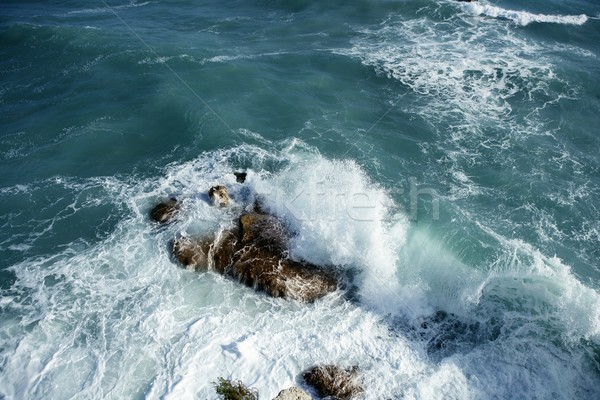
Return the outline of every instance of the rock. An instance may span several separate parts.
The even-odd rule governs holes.
[[[234,172],[234,174],[236,177],[236,181],[239,183],[244,183],[246,179],[247,175],[247,173],[245,172]]]
[[[175,218],[178,211],[180,207],[180,203],[174,198],[172,198],[167,201],[162,202],[157,205],[150,211],[150,215],[152,219],[160,223],[169,223]]]
[[[230,275],[246,285],[265,292],[274,297],[282,297],[311,302],[336,289],[337,282],[333,274],[310,264],[296,261],[289,259],[286,254],[288,233],[279,221],[270,215],[252,213],[240,216],[240,249],[237,253],[237,258],[230,271]]]
[[[287,232],[278,220],[270,215],[251,213],[240,217],[239,226],[225,231],[214,240],[201,241],[184,238],[173,241],[173,254],[187,268],[198,269],[208,268],[237,280],[245,285],[273,296],[294,299],[301,301],[312,302],[337,289],[337,281],[332,271],[328,271],[311,264],[292,260],[287,255]]]
[[[280,252],[284,252],[286,249],[288,233],[283,225],[274,217],[266,214],[250,213],[241,216],[239,220],[241,232],[241,242],[245,245],[252,245],[266,248],[273,251]]]
[[[226,187],[221,185],[217,185],[210,188],[208,193],[209,197],[214,204],[221,207],[226,207],[229,203],[229,196]]]
[[[317,394],[321,397],[326,397],[331,396],[340,400],[348,400],[356,397],[362,393],[363,389],[360,383],[358,367],[343,368],[333,365],[324,365],[322,366],[315,366],[303,373],[303,378],[305,382],[316,390]]]
[[[296,387],[292,387],[281,391],[273,400],[312,400],[312,397],[302,390]]]
[[[332,274],[322,270],[315,266],[286,259],[272,252],[258,248],[243,249],[240,258],[233,264],[230,275],[246,285],[265,292],[273,297],[284,297],[308,302],[312,302],[337,289],[336,281]]]
[[[195,269],[206,268],[208,265],[208,255],[211,246],[211,242],[194,239],[187,237],[182,237],[172,241],[171,245],[173,254],[178,261],[188,269]]]
[[[462,2],[474,2],[479,0],[457,0],[455,1]]]
[[[208,269],[212,269],[221,274],[225,274],[225,269],[233,264],[234,260],[235,252],[239,250],[238,244],[238,229],[233,229],[224,232],[221,236],[214,239],[198,239],[186,237],[181,237],[172,241],[171,246],[173,254],[178,261],[188,269],[203,271]]]
[[[257,196],[254,201],[253,206],[253,212],[259,214],[269,214],[266,210],[265,204],[265,200],[262,196]]]
[[[239,238],[239,230],[235,228],[223,232],[212,245],[209,255],[209,267],[222,274],[226,273],[229,267],[229,271],[237,258],[237,253],[240,249]]]

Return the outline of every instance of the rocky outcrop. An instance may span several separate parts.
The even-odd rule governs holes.
[[[281,391],[273,400],[312,400],[311,396],[302,390],[296,387],[292,387]]]
[[[217,185],[210,188],[208,194],[209,197],[213,204],[222,207],[226,207],[229,203],[229,196],[226,187],[221,185]]]
[[[343,368],[333,365],[325,365],[321,366],[315,366],[303,373],[303,379],[308,385],[314,388],[320,397],[331,397],[341,400],[348,400],[357,398],[363,391],[360,380],[358,367]]]
[[[150,211],[150,215],[152,219],[160,223],[169,223],[175,218],[180,207],[180,203],[174,198],[162,202],[157,205]]]
[[[337,281],[333,272],[308,263],[291,260],[287,254],[287,231],[277,219],[270,215],[252,213],[243,215],[239,218],[239,226],[222,232],[218,237],[212,240],[197,240],[184,237],[175,240],[172,245],[174,256],[186,267],[199,270],[208,268],[237,280],[245,285],[264,292],[274,297],[281,297],[311,302],[337,289]]]

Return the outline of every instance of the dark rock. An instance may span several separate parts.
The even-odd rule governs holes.
[[[257,196],[254,201],[253,206],[253,212],[257,214],[269,214],[266,210],[264,202],[265,202],[265,199],[260,196]]]
[[[479,0],[457,0],[455,1],[462,2],[474,2]]]
[[[286,247],[287,233],[285,229],[273,216],[253,213],[243,215],[240,219],[239,227],[227,230],[214,240],[202,241],[185,238],[175,240],[173,244],[173,252],[178,261],[187,267],[195,269],[209,268],[237,280],[245,285],[264,292],[274,297],[282,297],[311,302],[337,289],[337,280],[332,272],[307,263],[291,260],[287,255]]]
[[[244,183],[246,179],[247,175],[247,173],[245,172],[234,172],[234,174],[236,177],[236,181],[239,183]]]
[[[360,383],[359,371],[358,367],[343,368],[333,365],[314,366],[302,374],[303,378],[305,382],[316,390],[317,394],[321,397],[331,397],[341,400],[348,400],[356,397],[363,393],[363,389]]]
[[[152,219],[160,223],[169,223],[175,218],[180,207],[180,203],[174,198],[172,198],[167,201],[162,202],[157,205],[150,211],[150,215]]]
[[[221,207],[226,207],[229,203],[229,196],[226,187],[221,185],[217,185],[210,188],[208,193],[209,197],[214,204]]]

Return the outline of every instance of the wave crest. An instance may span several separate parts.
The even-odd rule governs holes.
[[[510,20],[519,25],[524,26],[534,23],[551,23],[573,25],[582,25],[589,19],[585,14],[577,15],[556,15],[536,14],[524,11],[509,10],[494,6],[483,4],[469,3],[462,6],[474,15],[484,15],[490,17]]]

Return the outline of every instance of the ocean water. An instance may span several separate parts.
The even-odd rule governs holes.
[[[461,3],[449,0],[253,1],[3,1],[0,13],[0,398],[13,399],[192,399],[217,399],[212,382],[222,377],[242,380],[268,400],[288,386],[301,385],[300,372],[320,362],[360,366],[366,399],[600,399],[600,3],[594,0],[492,1]],[[178,235],[200,236],[229,227],[256,195],[291,229],[290,257],[335,267],[344,281],[340,290],[312,304],[270,298],[211,272],[184,271],[169,255],[168,241]],[[182,199],[181,216],[175,223],[160,228],[149,220],[148,211],[168,195]],[[214,184],[226,184],[234,201],[226,210],[208,205],[205,192]],[[247,169],[248,181],[239,185],[232,172]]]

